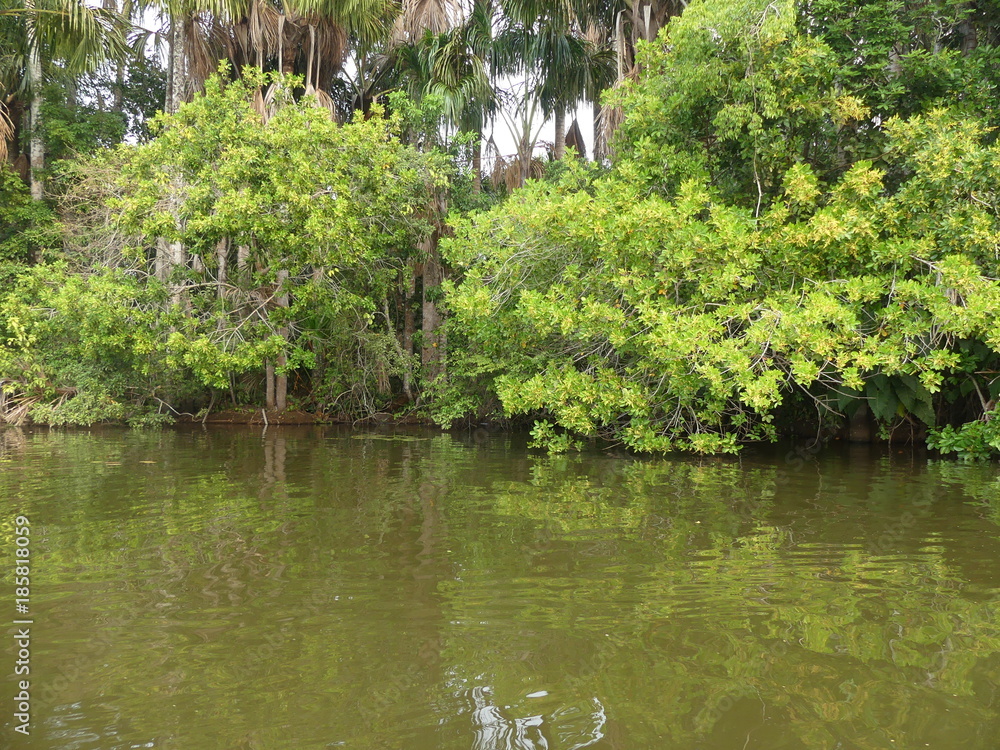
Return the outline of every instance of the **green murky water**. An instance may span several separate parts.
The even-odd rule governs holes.
[[[45,749],[173,748],[187,750],[354,748],[426,750],[890,748],[996,750],[1000,737],[1000,469],[927,462],[922,456],[833,445],[799,457],[781,451],[736,459],[641,461],[601,454],[556,459],[530,454],[516,437],[275,429],[269,431],[34,433],[0,434],[0,520],[5,632],[13,633],[13,519],[22,512],[32,523],[32,723],[30,739],[12,732],[11,701],[5,700],[0,722],[12,746]],[[2,650],[4,695],[16,691],[10,637]]]

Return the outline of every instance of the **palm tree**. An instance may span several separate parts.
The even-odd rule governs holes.
[[[420,39],[427,33],[434,35],[444,33],[462,24],[464,12],[460,0],[402,0],[401,11],[395,22],[393,30],[393,43],[413,42]]]
[[[599,101],[600,93],[614,82],[614,58],[610,49],[599,44],[595,37],[593,24],[589,23],[585,29],[576,24],[566,31],[548,34],[542,37],[546,43],[538,46],[537,53],[544,62],[545,75],[539,94],[541,104],[545,113],[555,118],[555,129],[554,158],[559,159],[564,157],[566,141],[566,113],[574,108],[582,100]]]
[[[617,86],[628,77],[637,77],[641,73],[636,66],[635,54],[636,46],[640,40],[652,42],[672,18],[681,14],[688,4],[686,0],[630,0],[628,9],[619,15],[619,22],[615,31],[615,47],[618,66]],[[621,118],[620,111],[605,111],[601,117],[606,120],[602,124],[601,130],[605,143],[609,143],[616,127]]]
[[[418,102],[429,96],[436,96],[441,101],[443,124],[447,131],[475,133],[476,137],[473,147],[473,172],[477,191],[481,182],[482,137],[485,124],[497,113],[498,101],[492,70],[492,9],[482,1],[473,7],[468,17],[452,28],[438,33],[428,27],[421,38],[394,47],[385,60],[401,86]]]
[[[475,191],[481,184],[482,136],[485,124],[497,112],[497,99],[493,73],[493,4],[488,0],[478,0],[464,10],[455,0],[406,0],[385,54],[378,59],[377,75],[371,77],[383,81],[383,86],[396,86],[405,90],[417,102],[432,96],[438,99],[442,107],[440,127],[447,132],[475,133],[472,159]],[[434,230],[419,244],[420,262],[414,264],[402,286],[403,327],[400,345],[405,354],[411,354],[415,321],[412,311],[417,278],[421,279],[423,297],[420,305],[422,338],[421,360],[428,383],[443,374],[446,344],[437,297],[445,272],[438,247],[447,208],[444,195],[438,193],[427,206],[426,215]],[[438,141],[436,133],[421,140],[432,145]],[[409,384],[406,380],[403,387],[409,396]]]
[[[639,74],[635,64],[635,48],[640,40],[652,42],[672,17],[680,14],[687,5],[687,0],[572,0],[577,16],[587,25],[584,34],[601,60],[586,88],[585,98],[593,104],[594,134],[594,156],[597,161],[602,161],[609,155],[608,144],[621,116],[620,111],[602,107],[599,99],[603,91]]]
[[[44,145],[42,138],[42,90],[46,80],[46,67],[59,64],[67,75],[77,75],[93,70],[105,60],[124,57],[127,53],[124,19],[112,9],[88,7],[82,0],[24,0],[21,5],[5,0],[0,0],[0,67],[0,156],[6,156],[18,126],[10,116],[10,112],[22,110],[27,100],[31,193],[36,200],[43,197]]]
[[[165,0],[161,8],[169,21],[170,47],[166,111],[173,112],[195,91],[200,90],[208,76],[215,72],[219,59],[228,59],[236,76],[246,66],[304,76],[308,92],[316,95],[332,108],[328,93],[336,74],[340,72],[349,48],[353,45],[365,46],[387,37],[397,12],[394,0]]]
[[[610,74],[610,55],[585,36],[591,10],[588,4],[579,0],[559,0],[555,2],[541,2],[537,0],[501,0],[503,23],[497,42],[497,57],[500,69],[506,74],[524,80],[523,92],[520,97],[518,154],[523,179],[536,141],[532,131],[535,111],[540,108],[544,115],[555,119],[556,137],[553,156],[560,159],[565,153],[566,113],[590,92],[600,87]]]

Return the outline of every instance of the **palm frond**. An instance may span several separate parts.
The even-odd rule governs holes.
[[[48,59],[60,61],[69,73],[80,73],[92,70],[107,60],[125,60],[129,55],[127,38],[128,20],[116,11],[99,7],[89,7],[81,0],[41,0],[34,24],[28,24],[29,36],[27,44],[37,43],[43,51],[43,56]],[[33,40],[29,34],[33,26],[38,36]]]
[[[6,160],[8,153],[7,143],[13,140],[15,132],[15,127],[10,117],[9,110],[4,102],[0,100],[0,163]]]
[[[399,44],[419,39],[426,33],[441,34],[460,25],[462,18],[461,3],[456,0],[402,0],[402,7],[394,25],[392,33],[392,43]]]
[[[186,30],[188,62],[188,71],[193,89],[200,90],[205,80],[217,70],[220,59],[227,57],[229,42],[229,32],[230,26],[217,17],[202,13],[189,17]]]
[[[400,0],[289,0],[289,8],[303,15],[314,13],[331,20],[343,29],[345,33],[365,48],[371,48],[387,37],[395,18],[400,14]]]

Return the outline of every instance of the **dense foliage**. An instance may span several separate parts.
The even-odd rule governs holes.
[[[32,417],[53,423],[132,418],[216,391],[249,391],[251,403],[259,397],[259,379],[268,361],[279,366],[278,377],[300,369],[313,375],[310,389],[298,389],[314,403],[372,399],[388,379],[413,365],[400,351],[385,310],[416,238],[428,230],[416,213],[426,203],[425,193],[445,177],[446,163],[433,153],[423,155],[392,136],[399,123],[378,116],[339,126],[308,100],[298,104],[287,97],[266,121],[254,107],[254,85],[247,80],[226,85],[218,78],[209,81],[206,92],[175,116],[163,119],[158,137],[140,146],[125,145],[78,166],[65,196],[76,231],[87,235],[93,271],[71,274],[64,265],[38,266],[6,295],[2,326],[6,345],[0,367],[25,402],[33,399]],[[182,247],[182,258],[169,255],[170,247]]]
[[[533,184],[494,210],[461,224],[446,256],[465,272],[450,298],[453,332],[467,344],[453,359],[453,377],[467,381],[441,410],[443,420],[486,404],[494,391],[507,414],[538,415],[535,436],[551,448],[566,449],[577,437],[603,435],[641,451],[732,451],[743,441],[771,438],[808,405],[822,423],[867,404],[886,430],[902,420],[922,429],[966,414],[989,419],[999,389],[1000,335],[994,314],[1000,301],[997,172],[1000,156],[989,128],[966,111],[938,108],[942,97],[924,98],[925,111],[880,122],[843,72],[849,65],[821,36],[804,34],[794,3],[694,3],[666,29],[665,43],[643,49],[644,76],[619,96],[626,115],[618,140],[620,159],[606,176],[573,169],[558,182]],[[879,160],[849,159],[879,147]],[[941,448],[953,446],[946,431]]]
[[[0,282],[7,282],[30,264],[40,260],[45,250],[59,247],[59,235],[53,213],[45,204],[31,199],[27,186],[7,168],[0,168]]]
[[[787,434],[868,424],[970,458],[1000,452],[994,413],[1000,389],[1000,223],[998,12],[991,3],[810,0],[699,0],[680,9],[658,2],[647,26],[614,26],[618,5],[581,2],[541,13],[530,2],[474,3],[460,21],[407,7],[389,36],[383,16],[332,20],[351,31],[337,54],[355,57],[354,99],[338,98],[333,69],[314,60],[329,30],[301,17],[300,35],[229,56],[252,65],[222,67],[188,103],[175,65],[161,76],[146,62],[60,78],[49,63],[40,127],[51,160],[48,206],[32,200],[14,173],[3,170],[0,239],[3,277],[0,364],[6,419],[27,415],[51,423],[160,419],[151,415],[211,409],[222,403],[356,417],[416,406],[444,425],[509,417],[533,422],[537,443],[559,451],[600,436],[637,451],[736,451],[741,444]],[[537,166],[529,162],[533,112],[540,108],[557,116],[606,87],[614,49],[621,75],[606,99],[598,135],[617,123],[610,159],[553,161],[544,178],[514,189]],[[529,83],[513,108],[525,128],[516,162],[498,161],[496,191],[482,177],[481,130],[503,101],[495,81],[519,69]],[[148,125],[149,97],[166,80],[166,114]],[[132,143],[106,149],[127,132]],[[63,228],[60,254],[54,214]]]

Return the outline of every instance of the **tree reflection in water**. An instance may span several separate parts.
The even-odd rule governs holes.
[[[509,437],[464,443],[447,433],[363,434],[348,431],[270,427],[267,432],[196,429],[155,432],[0,431],[0,536],[18,513],[32,518],[46,632],[40,660],[52,677],[37,698],[40,717],[72,716],[80,750],[137,746],[168,736],[181,748],[268,748],[352,747],[358,750],[712,750],[834,747],[996,750],[1000,724],[1000,484],[996,465],[968,466],[854,446],[829,446],[793,472],[786,469],[785,450],[733,459],[626,460],[595,454],[549,457],[528,454]],[[66,725],[39,723],[32,747],[70,748]]]

